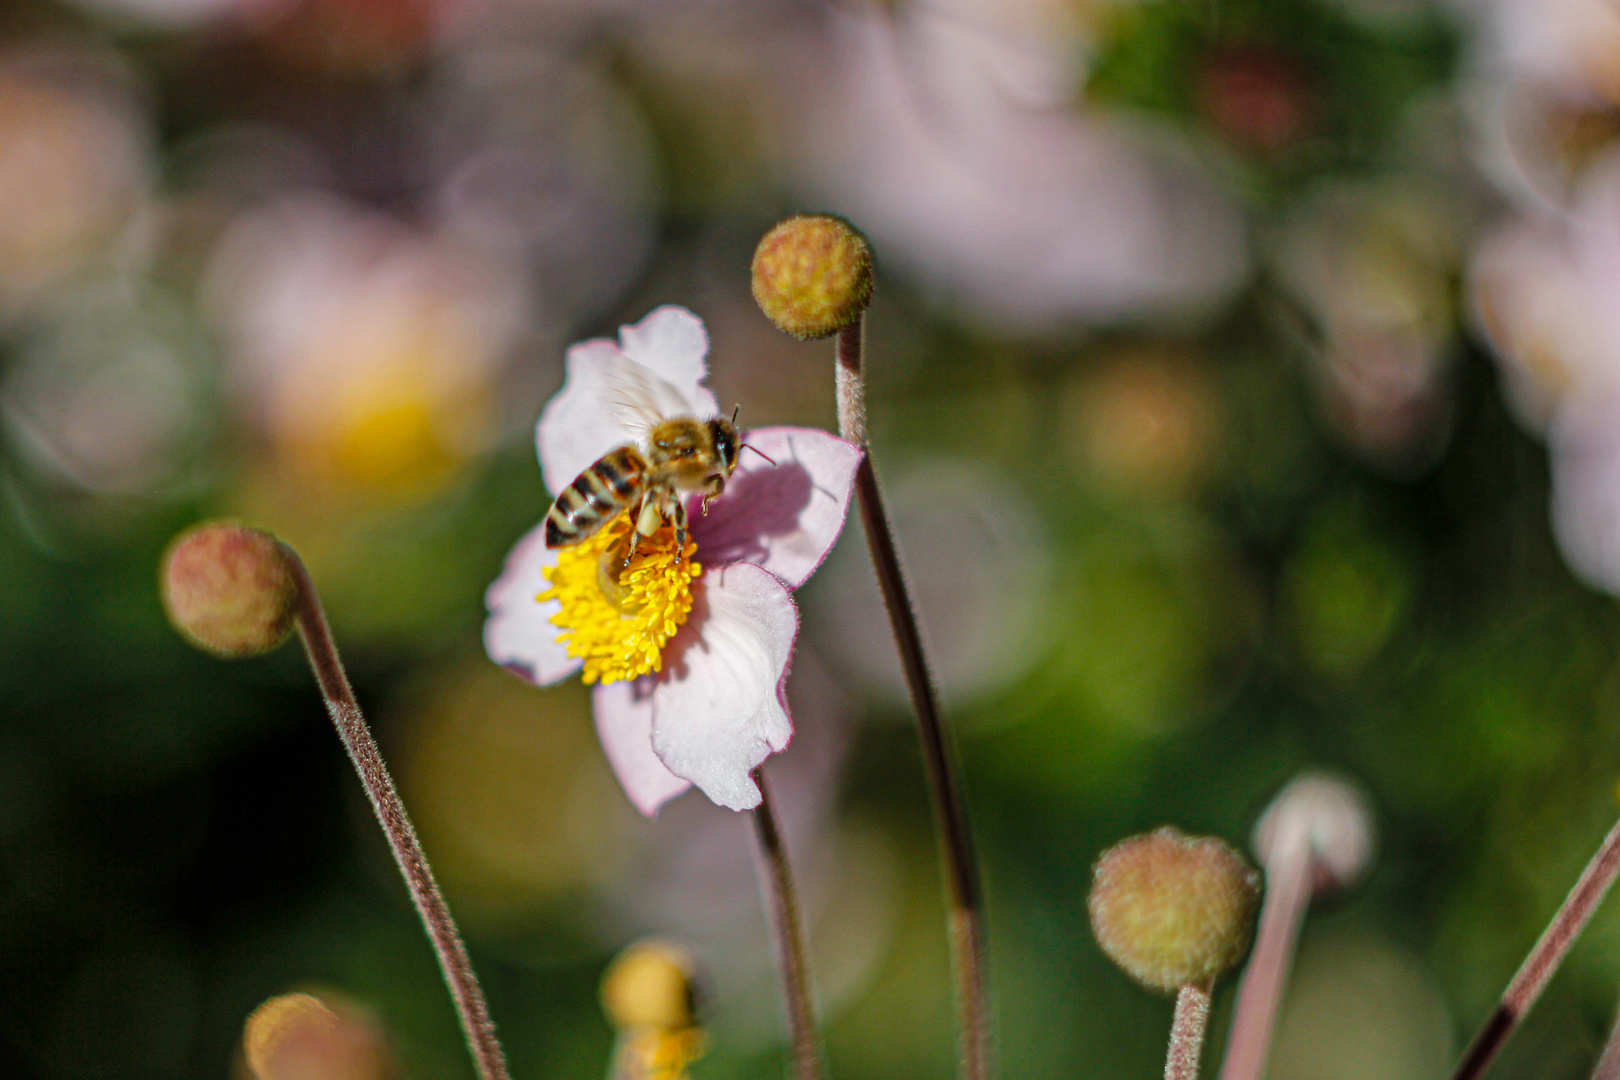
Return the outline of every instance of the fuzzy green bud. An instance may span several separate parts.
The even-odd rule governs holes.
[[[601,986],[601,1001],[609,1020],[620,1030],[652,1029],[677,1032],[694,1024],[693,959],[685,950],[670,942],[653,939],[633,944],[622,951],[604,975]]]
[[[181,635],[200,649],[224,658],[246,657],[268,652],[283,643],[291,633],[296,612],[298,585],[291,554],[267,533],[229,522],[209,522],[185,532],[172,542],[161,566],[161,592],[167,616]]]
[[[1250,944],[1261,879],[1236,850],[1216,838],[1191,838],[1168,826],[1154,832],[1129,839],[1104,852],[1096,865],[1088,904],[1093,931],[1104,952],[1129,975],[1150,988],[1168,992],[1214,978],[1241,960]]]
[[[752,292],[761,309],[779,329],[794,337],[807,340],[825,338],[854,323],[868,305],[873,287],[872,252],[863,236],[842,219],[825,215],[797,215],[776,225],[760,241],[752,262]]]

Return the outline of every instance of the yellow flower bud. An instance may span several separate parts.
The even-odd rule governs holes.
[[[1150,988],[1174,993],[1181,986],[1209,981],[1242,959],[1250,944],[1261,879],[1236,850],[1216,838],[1190,838],[1166,826],[1154,832],[1129,839],[1104,852],[1096,867],[1088,905],[1094,934],[1106,954],[1128,974]]]
[[[603,1008],[611,1022],[620,1030],[653,1029],[668,1031],[681,1030],[692,1026],[694,1001],[692,959],[686,951],[668,941],[648,940],[631,945],[618,956],[603,977],[601,992]]]
[[[219,657],[233,658],[264,654],[282,644],[291,632],[296,611],[298,587],[291,555],[269,534],[233,523],[213,522],[198,526],[176,538],[165,555],[161,571],[161,593],[170,623],[192,644]]]
[[[862,235],[841,219],[825,215],[797,215],[774,226],[759,243],[752,262],[752,292],[760,307],[777,327],[792,336],[807,340],[827,337],[854,323],[868,305],[873,287],[873,272],[870,248]]]
[[[268,999],[250,1015],[244,1027],[243,1052],[254,1080],[383,1080],[393,1072],[382,1035],[368,1018],[344,1004],[329,1003],[307,993],[291,993]]]

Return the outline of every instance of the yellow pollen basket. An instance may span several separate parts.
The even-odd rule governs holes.
[[[663,648],[687,618],[693,602],[692,581],[701,575],[702,567],[691,559],[697,546],[689,540],[677,563],[674,527],[666,521],[652,536],[642,536],[628,567],[623,566],[633,524],[633,514],[622,514],[586,542],[560,550],[557,566],[542,570],[551,587],[536,598],[559,601],[562,610],[550,620],[562,630],[557,639],[566,645],[570,655],[584,659],[583,682],[608,684],[661,670]]]

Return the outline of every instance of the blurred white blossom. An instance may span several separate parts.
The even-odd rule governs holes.
[[[407,493],[430,486],[484,446],[493,433],[497,380],[525,323],[518,278],[511,269],[441,234],[425,233],[329,195],[292,193],[243,215],[226,231],[209,270],[208,301],[228,347],[233,387],[270,446],[297,475]]]
[[[796,156],[804,190],[866,228],[888,259],[981,316],[1011,330],[1037,331],[1075,322],[1204,309],[1218,302],[1243,280],[1247,264],[1243,219],[1175,137],[1082,109],[1073,99],[1076,54],[1038,20],[989,22],[989,6],[954,3],[945,11],[938,5],[908,5],[896,11],[855,4],[830,17],[830,58],[806,104]]]
[[[146,129],[123,71],[98,55],[23,49],[0,55],[0,208],[0,313],[15,313],[18,307],[39,301],[42,292],[85,266],[93,256],[112,242],[145,197],[152,180]]]
[[[1567,203],[1579,174],[1620,136],[1620,10],[1606,0],[1455,0],[1468,16],[1470,30],[1464,99],[1475,126],[1480,164],[1504,193],[1525,208],[1546,210]]]
[[[1505,224],[1479,247],[1471,270],[1478,315],[1502,363],[1509,400],[1524,423],[1547,432],[1553,483],[1553,522],[1564,555],[1579,576],[1612,592],[1620,592],[1620,366],[1620,310],[1613,302],[1620,289],[1620,157],[1587,173],[1567,213],[1528,216]]]

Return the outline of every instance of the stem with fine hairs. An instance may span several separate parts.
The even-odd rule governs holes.
[[[509,1071],[484,998],[463,943],[375,741],[365,721],[342,666],[317,591],[301,559],[289,546],[281,545],[296,575],[298,593],[296,623],[329,713],[381,825],[436,954],[481,1080],[509,1080]]]
[[[1620,1080],[1620,1014],[1616,1019],[1610,1030],[1603,1050],[1591,1076],[1591,1080]]]
[[[1254,950],[1240,983],[1230,1036],[1219,1080],[1259,1080],[1263,1073],[1270,1049],[1281,997],[1291,966],[1301,924],[1310,901],[1315,858],[1308,836],[1300,832],[1276,844],[1275,853],[1266,866],[1265,893]]]
[[[761,794],[761,803],[752,813],[761,859],[761,884],[766,898],[767,914],[773,927],[775,947],[782,978],[795,1080],[818,1080],[823,1074],[813,1009],[806,949],[799,908],[784,838],[761,768],[752,774]]]
[[[1182,986],[1177,995],[1164,1075],[1166,1080],[1197,1080],[1201,1053],[1208,1021],[1212,989],[1212,981]]]
[[[961,1040],[961,1075],[964,1080],[988,1080],[990,1074],[988,1000],[982,891],[965,807],[937,694],[929,671],[914,608],[903,575],[892,530],[873,471],[867,433],[862,356],[864,318],[839,331],[836,340],[836,394],[840,436],[864,451],[855,478],[856,494],[875,571],[896,642],[916,717],[938,827],[950,910],[950,931]]]
[[[1620,822],[1616,823],[1603,841],[1553,919],[1504,992],[1501,1000],[1473,1040],[1452,1076],[1452,1080],[1476,1080],[1481,1077],[1525,1014],[1529,1011],[1620,873]]]

